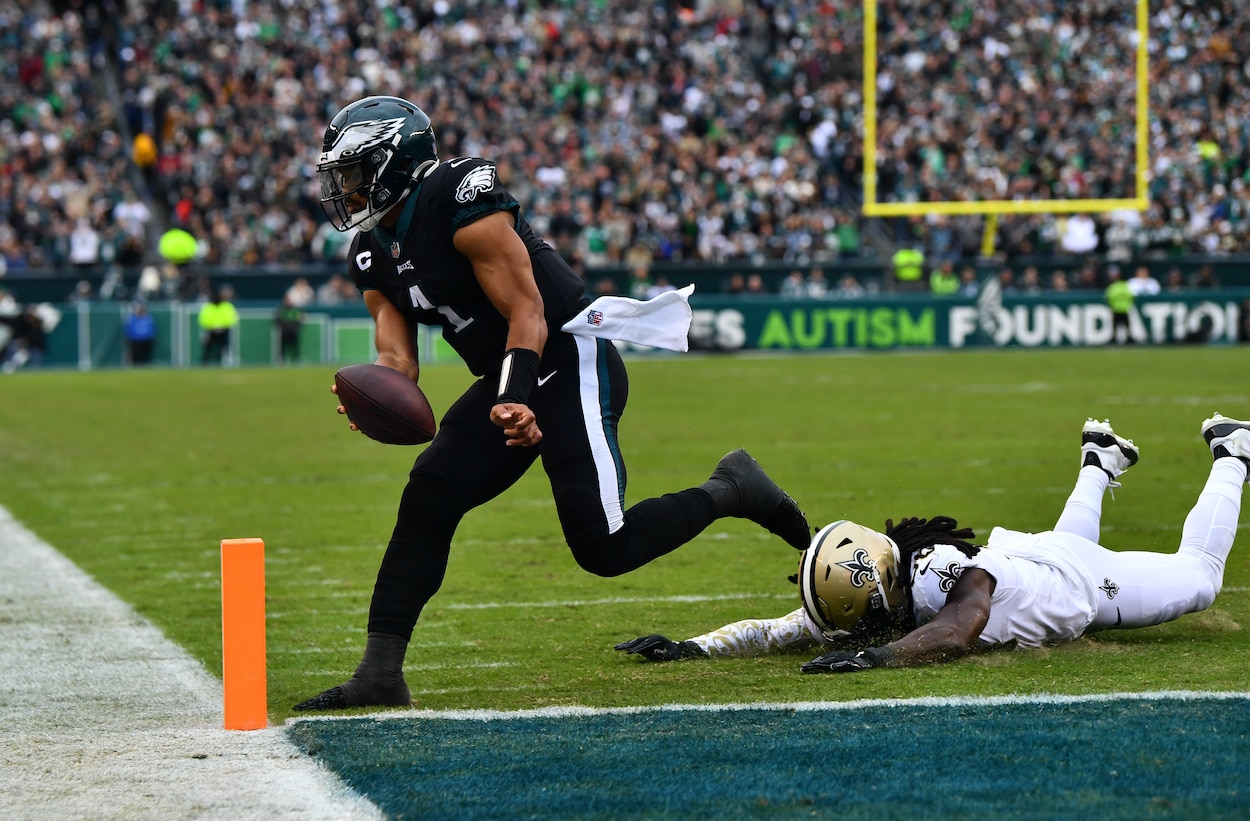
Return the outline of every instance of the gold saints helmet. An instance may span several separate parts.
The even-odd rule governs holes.
[[[906,617],[907,597],[900,571],[900,555],[896,543],[885,535],[852,522],[843,520],[829,524],[818,532],[801,558],[798,579],[803,609],[827,639],[862,637],[876,641],[896,633]]]

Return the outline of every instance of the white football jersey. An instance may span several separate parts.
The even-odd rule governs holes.
[[[1097,589],[1078,553],[1096,545],[1074,534],[1050,531],[1034,534],[1017,532],[995,527],[986,545],[972,559],[950,545],[939,545],[914,561],[912,590],[917,624],[924,624],[937,613],[960,574],[966,567],[979,567],[992,575],[997,583],[991,598],[990,618],[979,639],[984,643],[994,645],[1016,641],[1020,646],[1033,647],[1071,640],[1081,636],[1093,621],[1097,610]]]

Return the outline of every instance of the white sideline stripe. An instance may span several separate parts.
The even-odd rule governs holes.
[[[904,707],[1021,706],[1045,704],[1064,704],[1127,701],[1250,700],[1250,692],[1178,691],[1152,691],[1136,693],[1128,692],[1077,695],[1051,694],[993,696],[920,697],[907,699],[863,699],[840,702],[821,701],[780,703],[672,704],[649,706],[598,708],[575,706],[559,706],[511,711],[489,710],[406,710],[371,713],[366,717],[370,720],[411,718],[485,721],[536,718],[559,718],[641,714],[657,712],[728,712],[752,710],[820,712],[825,711],[852,711]],[[360,716],[311,716],[287,719],[287,725],[302,722],[354,720]]]
[[[490,602],[434,604],[431,609],[462,610],[493,609],[510,607],[523,608],[561,608],[575,606],[588,606],[645,603],[693,603],[738,600],[777,599],[790,599],[795,596],[792,592],[787,594],[773,593],[767,594],[747,593],[704,596],[698,595],[681,595],[661,597],[613,597],[590,600],[571,600],[536,602]]]
[[[337,820],[382,818],[381,811],[291,744],[280,726],[246,732],[223,730],[222,684],[180,647],[21,524],[0,505],[0,749],[0,819],[142,819],[213,818],[234,820],[288,818]]]

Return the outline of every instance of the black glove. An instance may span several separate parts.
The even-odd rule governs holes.
[[[675,642],[659,634],[652,634],[615,645],[616,650],[642,656],[650,661],[661,662],[706,656],[705,651],[697,644],[691,641]]]
[[[801,672],[806,673],[839,673],[856,672],[885,665],[887,652],[874,648],[869,649],[855,653],[840,651],[831,652],[818,657],[802,665]]]

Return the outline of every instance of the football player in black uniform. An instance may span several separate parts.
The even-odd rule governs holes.
[[[624,507],[625,469],[617,439],[617,424],[627,401],[628,385],[624,362],[610,341],[564,332],[561,325],[586,307],[584,280],[523,220],[517,200],[499,184],[495,163],[474,157],[439,161],[430,119],[416,105],[397,97],[368,97],[342,108],[327,127],[317,168],[324,211],[338,230],[360,229],[349,254],[349,270],[376,325],[377,362],[419,380],[413,323],[436,325],[478,378],[446,412],[436,436],[415,461],[373,592],[364,657],[351,679],[295,706],[298,711],[412,703],[402,671],[403,656],[421,610],[442,584],[453,535],[463,514],[510,488],[539,457],[549,478],[564,536],[578,564],[591,573],[612,577],[635,569],[691,540],[718,517],[740,517],[755,521],[799,550],[807,548],[812,531],[797,505],[744,450],[726,455],[703,485]]]

